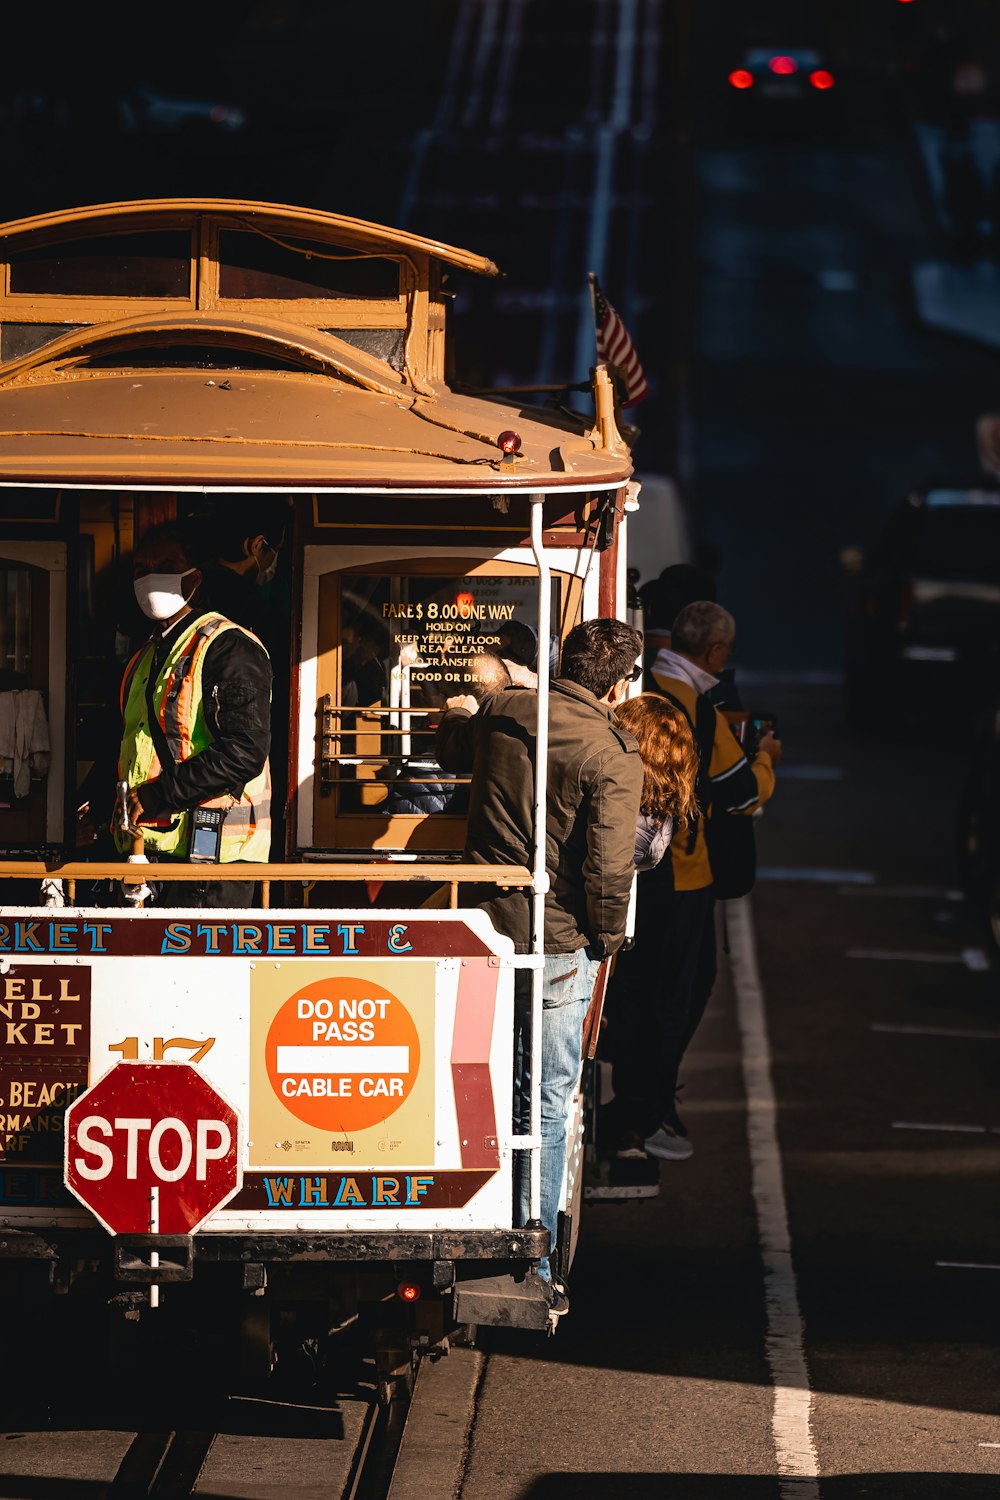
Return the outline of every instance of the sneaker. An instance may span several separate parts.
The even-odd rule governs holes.
[[[627,1133],[622,1139],[614,1154],[618,1160],[648,1160],[647,1153],[642,1137],[637,1133]]]
[[[647,1153],[664,1160],[682,1160],[690,1157],[694,1150],[692,1143],[671,1126],[664,1124],[644,1142]]]
[[[561,1317],[569,1311],[569,1300],[565,1285],[557,1276],[551,1280],[542,1282],[545,1292],[549,1307],[549,1316],[553,1319]]]

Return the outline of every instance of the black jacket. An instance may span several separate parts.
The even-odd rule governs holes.
[[[636,822],[644,775],[636,741],[616,724],[612,710],[585,689],[565,678],[554,678],[550,690],[546,862],[550,883],[545,905],[545,952],[564,953],[588,947],[594,957],[616,952],[623,941],[632,879]],[[531,865],[534,785],[533,768],[538,696],[526,688],[509,688],[484,702],[475,716],[458,709],[446,712],[437,732],[436,755],[444,770],[472,772],[466,852],[469,863]],[[513,938],[519,951],[527,950],[530,936],[530,894],[522,890],[501,891],[494,885],[485,897],[481,887],[465,887],[464,902],[483,906],[499,932]]]

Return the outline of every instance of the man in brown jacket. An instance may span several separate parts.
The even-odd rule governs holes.
[[[644,774],[635,739],[616,725],[613,706],[625,697],[642,647],[641,636],[617,619],[596,619],[577,626],[563,644],[560,675],[551,682],[546,817],[548,890],[545,905],[541,1087],[541,1214],[554,1246],[565,1161],[567,1109],[580,1073],[582,1029],[599,963],[619,949],[624,939],[632,878],[635,831]],[[510,688],[487,700],[477,711],[463,699],[450,699],[437,734],[437,758],[445,771],[472,771],[465,857],[470,863],[531,865],[533,857],[534,744],[537,724],[537,695],[528,689]],[[500,933],[512,938],[519,953],[529,951],[531,898],[524,890],[466,888]],[[516,990],[514,1134],[528,1134],[530,1011],[530,976],[522,970]],[[528,1160],[521,1152],[514,1170],[521,1224],[528,1217]],[[552,1311],[562,1313],[569,1307],[561,1284],[552,1285],[547,1257],[539,1272],[551,1285]]]

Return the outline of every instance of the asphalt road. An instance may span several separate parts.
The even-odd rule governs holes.
[[[727,964],[683,1072],[685,1117],[697,1150],[688,1162],[662,1164],[660,1198],[650,1203],[587,1205],[572,1278],[572,1308],[554,1340],[534,1344],[483,1335],[488,1354],[461,1500],[534,1500],[625,1493],[662,1500],[879,1497],[972,1497],[994,1493],[1000,1466],[1000,1423],[996,1410],[1000,1243],[993,1186],[1000,1157],[1000,971],[985,964],[982,939],[957,900],[950,839],[956,757],[938,748],[872,744],[844,735],[835,688],[766,684],[768,703],[779,712],[787,751],[776,796],[758,826],[762,877],[748,902],[756,941],[775,1102],[778,1155],[749,1144],[769,1112],[759,1086],[760,1048]],[[774,1173],[781,1169],[791,1258],[775,1253]],[[783,1489],[777,1465],[791,1444],[797,1487]],[[800,1335],[806,1364],[801,1381],[788,1352]]]

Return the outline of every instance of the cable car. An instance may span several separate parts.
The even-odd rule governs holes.
[[[538,1085],[527,1139],[510,1134],[514,970],[540,967],[545,820],[537,818],[534,867],[491,868],[491,879],[529,892],[535,919],[533,953],[521,957],[459,893],[483,871],[463,862],[465,784],[435,766],[434,729],[446,697],[467,687],[471,657],[498,649],[512,623],[535,640],[539,721],[536,808],[544,806],[547,682],[562,637],[581,618],[626,614],[626,512],[636,504],[630,450],[619,429],[609,370],[595,366],[589,417],[464,393],[448,377],[449,279],[498,274],[489,259],[416,235],[322,211],[247,201],[166,199],[75,208],[0,225],[0,741],[0,1100],[0,1252],[8,1288],[41,1285],[84,1296],[100,1266],[118,1301],[137,1308],[207,1290],[243,1307],[244,1336],[274,1361],[274,1307],[312,1299],[343,1320],[395,1293],[410,1347],[437,1339],[448,1322],[551,1327],[533,1272],[549,1238],[538,1222]],[[131,594],[131,553],[151,525],[176,522],[207,538],[231,530],[264,498],[287,508],[287,532],[269,597],[275,807],[269,862],[255,864],[256,901],[243,909],[163,908],[144,899],[156,868],[127,863],[99,824],[91,843],[78,844],[87,788],[108,788],[121,676],[148,629]],[[512,1224],[512,1152],[533,1153],[533,1223]],[[577,1130],[567,1168],[562,1265],[576,1240],[583,1146]],[[200,889],[233,867],[193,862],[172,867],[171,877]],[[182,1090],[158,1117],[153,1084]]]

